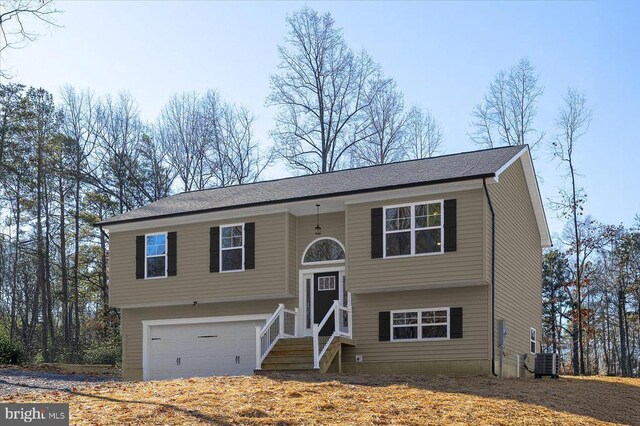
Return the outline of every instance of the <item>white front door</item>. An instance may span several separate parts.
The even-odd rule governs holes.
[[[149,352],[146,356],[147,361],[145,379],[149,380],[224,375],[243,375],[252,374],[255,366],[255,327],[265,325],[263,321],[239,321],[154,325],[149,326],[147,335],[148,341],[146,347]]]

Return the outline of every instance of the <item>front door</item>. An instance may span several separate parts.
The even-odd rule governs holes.
[[[334,272],[314,273],[313,297],[314,305],[314,323],[319,324],[324,318],[335,300],[339,300],[339,272]],[[320,336],[327,336],[332,334],[335,328],[334,323],[334,318],[332,315],[320,331]]]

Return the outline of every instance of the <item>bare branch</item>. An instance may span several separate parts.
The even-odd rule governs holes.
[[[55,20],[56,15],[61,12],[53,6],[53,0],[4,0],[0,5],[0,63],[3,62],[3,53],[10,49],[20,49],[25,47],[28,43],[36,40],[41,34],[30,29],[39,25],[47,27],[59,27]],[[0,78],[10,78],[11,76],[7,69],[0,68]]]

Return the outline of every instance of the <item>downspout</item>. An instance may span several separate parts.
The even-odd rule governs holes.
[[[486,183],[486,178],[483,178],[483,185],[491,214],[491,348],[492,352],[491,369],[493,376],[497,377],[495,369],[495,211],[494,211],[491,199]]]

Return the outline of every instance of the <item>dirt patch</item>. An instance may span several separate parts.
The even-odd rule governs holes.
[[[1,402],[67,402],[71,404],[71,420],[73,424],[101,424],[106,422],[128,424],[249,424],[253,425],[352,424],[393,424],[414,425],[437,424],[496,424],[500,425],[523,424],[640,424],[640,379],[626,379],[610,377],[564,378],[557,380],[537,380],[529,379],[500,381],[489,378],[418,378],[406,376],[317,376],[277,375],[269,377],[223,377],[137,383],[110,383],[68,392],[54,392],[1,398]]]

